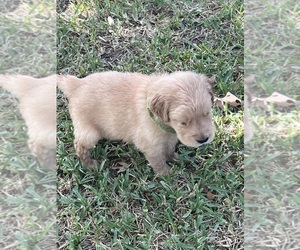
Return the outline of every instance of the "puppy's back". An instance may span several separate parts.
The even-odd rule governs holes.
[[[137,73],[126,73],[110,71],[108,72],[96,73],[80,79],[73,76],[62,76],[58,81],[58,86],[65,94],[69,101],[69,109],[71,117],[77,127],[77,131],[82,130],[86,127],[93,129],[97,128],[98,131],[102,131],[103,138],[118,139],[123,139],[131,142],[132,134],[135,133],[134,125],[140,117],[140,109],[144,113],[146,110],[146,95],[145,86],[149,84],[150,80],[149,76]]]
[[[126,92],[125,89],[132,88],[134,84],[137,87],[143,84],[145,84],[148,79],[147,75],[136,73],[126,73],[114,71],[106,71],[108,72],[95,73],[87,76],[83,78],[78,78],[74,76],[70,75],[62,75],[57,77],[57,86],[67,97],[69,99],[73,96],[81,96],[85,95],[88,96],[92,96],[99,92],[102,96],[104,92],[107,93],[112,91],[121,92]]]

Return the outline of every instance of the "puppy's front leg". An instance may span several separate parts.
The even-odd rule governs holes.
[[[170,140],[166,143],[164,147],[165,153],[165,154],[167,157],[167,161],[169,161],[173,162],[178,160],[179,158],[177,153],[175,153],[175,148],[178,140],[177,137],[173,137],[175,138],[170,138]]]
[[[147,150],[145,153],[146,158],[150,164],[153,169],[154,173],[158,175],[163,175],[170,174],[172,171],[170,167],[166,162],[167,161],[167,157],[164,155],[162,151],[154,153],[152,152],[154,151]]]

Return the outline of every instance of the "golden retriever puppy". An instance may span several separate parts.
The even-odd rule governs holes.
[[[19,100],[19,106],[20,112],[26,123],[28,131],[28,146],[31,151],[32,155],[36,157],[40,164],[45,167],[55,168],[56,164],[56,75],[49,76],[44,78],[37,78],[21,75],[0,75],[0,86],[1,86],[8,91]]]
[[[69,110],[73,122],[75,138],[74,143],[76,152],[82,163],[91,168],[96,163],[91,159],[90,149],[94,147],[100,139],[122,140],[126,142],[134,143],[139,150],[144,153],[155,174],[163,174],[170,173],[171,169],[166,162],[175,158],[175,147],[178,139],[187,146],[196,147],[211,142],[214,136],[214,129],[212,123],[212,107],[213,97],[210,83],[214,82],[214,78],[209,78],[205,76],[191,72],[176,72],[171,74],[157,75],[147,75],[135,73],[105,72],[90,75],[81,79],[71,76],[59,76],[58,86],[66,95],[69,101]]]

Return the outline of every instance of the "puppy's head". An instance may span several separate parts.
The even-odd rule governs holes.
[[[180,141],[187,146],[197,147],[201,145],[206,144],[212,141],[214,137],[214,129],[212,123],[212,113],[213,95],[211,85],[215,80],[214,78],[209,78],[203,75],[199,75],[192,72],[176,72],[167,76],[163,76],[159,81],[157,92],[151,100],[150,107],[153,113],[166,125],[174,129]]]

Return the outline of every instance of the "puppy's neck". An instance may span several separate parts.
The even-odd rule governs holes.
[[[148,101],[147,103],[147,110],[148,114],[151,119],[156,125],[158,127],[162,130],[169,133],[176,134],[176,131],[171,127],[165,124],[156,117],[155,114],[151,111]]]

